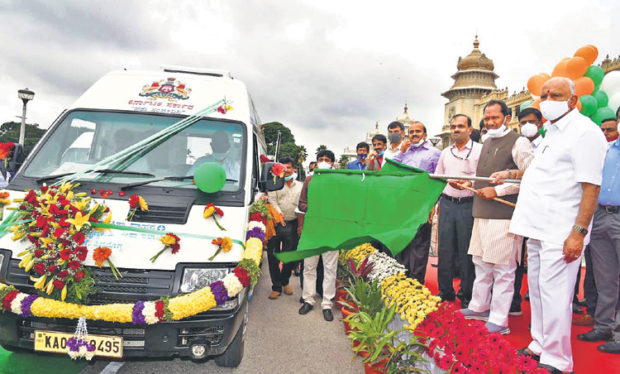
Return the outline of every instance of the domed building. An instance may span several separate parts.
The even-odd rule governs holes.
[[[472,119],[476,128],[482,114],[476,116],[476,108],[482,97],[497,89],[495,81],[499,76],[494,71],[494,62],[478,49],[480,44],[476,35],[473,44],[474,47],[470,54],[463,58],[459,57],[457,64],[457,72],[451,77],[455,80],[451,88],[441,95],[450,101],[445,104],[444,125],[440,134],[436,135],[442,139],[442,143],[445,147],[451,143],[449,125],[449,121],[452,116],[458,113],[468,114]]]

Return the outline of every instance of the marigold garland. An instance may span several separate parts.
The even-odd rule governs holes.
[[[154,324],[164,321],[178,320],[202,313],[238,295],[244,288],[256,284],[260,271],[259,265],[262,255],[263,243],[260,239],[253,237],[246,240],[246,248],[238,265],[228,274],[224,278],[191,293],[178,295],[171,298],[166,297],[156,301],[138,301],[134,303],[98,305],[80,305],[27,294],[20,292],[13,287],[0,282],[0,304],[3,311],[16,313],[22,316],[30,316],[52,318],[78,319],[83,316],[88,320],[98,320],[112,322],[140,324]],[[253,220],[262,224],[266,217],[257,212],[263,220]],[[18,308],[16,300],[20,300]],[[254,227],[261,227],[254,223]]]

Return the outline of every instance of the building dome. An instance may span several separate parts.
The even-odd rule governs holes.
[[[401,115],[396,118],[397,121],[401,123],[407,128],[414,122],[414,119],[409,116],[408,111],[408,107],[406,103],[405,102],[404,111]]]
[[[459,58],[457,65],[457,69],[460,71],[467,70],[485,70],[494,71],[494,66],[493,61],[480,51],[479,46],[479,42],[476,36],[473,44],[474,48],[471,53],[467,56],[463,58]]]

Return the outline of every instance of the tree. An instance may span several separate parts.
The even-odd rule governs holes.
[[[326,145],[320,145],[316,150],[316,152],[317,154],[322,151],[324,151],[328,149]]]
[[[349,156],[343,154],[340,158],[338,162],[339,162],[341,170],[342,169],[346,169],[347,165],[349,161]]]
[[[278,131],[282,132],[281,133],[281,145],[287,143],[291,143],[295,144],[295,139],[291,132],[289,128],[278,122],[271,122],[262,125],[263,133],[266,142],[268,147],[266,151],[270,154],[275,154],[275,147],[276,147]]]
[[[39,128],[37,124],[26,124],[24,146],[24,155],[27,156],[34,147],[40,138],[45,134],[46,130]],[[0,125],[0,142],[6,142],[10,141],[16,143],[19,141],[19,136],[21,124],[18,122],[10,121],[12,122],[6,122]]]
[[[298,148],[298,163],[301,164],[306,161],[308,155],[307,150],[304,145],[300,145]]]

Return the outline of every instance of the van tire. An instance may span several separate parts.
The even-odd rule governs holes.
[[[223,367],[237,367],[241,363],[244,353],[244,340],[245,320],[239,328],[237,333],[235,337],[224,353],[222,355],[215,357],[215,362],[218,366]]]

